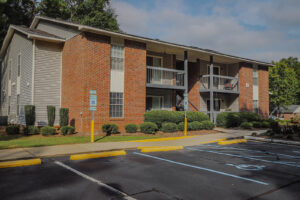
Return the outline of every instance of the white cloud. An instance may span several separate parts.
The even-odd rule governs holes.
[[[285,4],[283,0],[269,1],[245,1],[247,0],[231,1],[233,6],[226,4],[224,0],[218,0],[217,6],[214,6],[210,15],[198,14],[191,14],[183,1],[155,1],[155,7],[150,9],[146,7],[140,8],[123,1],[113,0],[112,7],[115,8],[121,28],[124,31],[133,34],[150,37],[177,43],[211,49],[227,53],[266,61],[277,60],[283,57],[294,56],[299,56],[300,52],[300,40],[288,38],[288,32],[299,33],[299,29],[295,28],[296,23],[300,25],[300,14],[294,10],[300,9],[300,1],[288,0],[290,4]],[[256,26],[263,26],[264,30],[249,29],[245,24]]]

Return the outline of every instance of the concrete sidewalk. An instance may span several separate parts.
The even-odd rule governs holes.
[[[190,146],[199,145],[200,143],[226,138],[239,137],[249,135],[254,131],[238,130],[232,130],[216,128],[215,130],[221,131],[220,133],[204,135],[190,137],[182,139],[165,141],[145,142],[132,142],[128,141],[120,142],[113,142],[93,143],[73,144],[52,146],[25,148],[10,149],[0,150],[0,161],[11,160],[23,159],[30,158],[38,158],[60,156],[92,152],[96,152],[116,150],[125,149],[135,149],[141,146],[177,146],[175,145]]]

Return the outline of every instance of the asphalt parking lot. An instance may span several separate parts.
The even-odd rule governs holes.
[[[142,153],[138,151],[128,151],[126,156],[93,159],[78,161],[71,161],[66,158],[45,159],[41,166],[34,166],[0,169],[0,199],[122,199],[200,199],[300,199],[300,147],[256,142],[242,143],[222,146],[215,144],[210,144],[187,147],[183,150],[177,151]]]

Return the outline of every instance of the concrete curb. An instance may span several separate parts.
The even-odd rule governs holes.
[[[267,142],[276,143],[282,144],[295,145],[299,145],[300,147],[300,142],[293,141],[289,141],[277,139],[271,139],[258,137],[250,136],[244,136],[245,139],[252,140]]]
[[[118,151],[109,151],[98,153],[81,154],[77,154],[73,155],[70,156],[70,160],[81,160],[94,158],[109,157],[115,156],[126,155],[126,151],[122,150]]]
[[[176,150],[182,150],[183,148],[183,146],[163,146],[159,147],[140,147],[138,148],[142,151],[141,152],[145,153],[150,152],[167,151]]]
[[[10,161],[0,162],[0,168],[4,168],[17,167],[25,166],[34,165],[40,165],[42,163],[41,159],[30,159],[26,160],[20,160]]]

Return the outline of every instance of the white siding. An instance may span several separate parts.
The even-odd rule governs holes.
[[[36,28],[36,29],[40,30],[53,34],[62,38],[69,39],[80,33],[81,32],[77,30],[62,24],[59,24],[59,25],[52,22],[49,22],[41,20],[38,24]]]
[[[35,61],[34,84],[34,105],[36,105],[36,120],[38,125],[45,125],[48,123],[47,116],[47,105],[56,106],[56,115],[55,124],[58,124],[59,118],[60,99],[61,85],[61,71],[62,45],[48,42],[36,41],[35,54]]]
[[[31,95],[32,89],[31,84],[27,84],[27,82],[31,83],[32,71],[32,41],[22,34],[16,32],[13,37],[9,45],[6,53],[3,60],[3,64],[1,70],[1,115],[6,116],[8,107],[8,91],[10,86],[11,98],[11,106],[9,118],[9,122],[15,123],[19,123],[24,124],[25,122],[24,109],[24,105],[31,104]],[[17,108],[16,104],[17,100],[17,89],[20,90],[20,107],[20,116],[16,116]],[[21,80],[17,81],[17,76],[18,70],[17,61],[19,53],[21,56],[21,64],[20,79]],[[11,60],[11,83],[9,87],[8,75],[9,71],[8,66],[9,66],[8,61]]]

